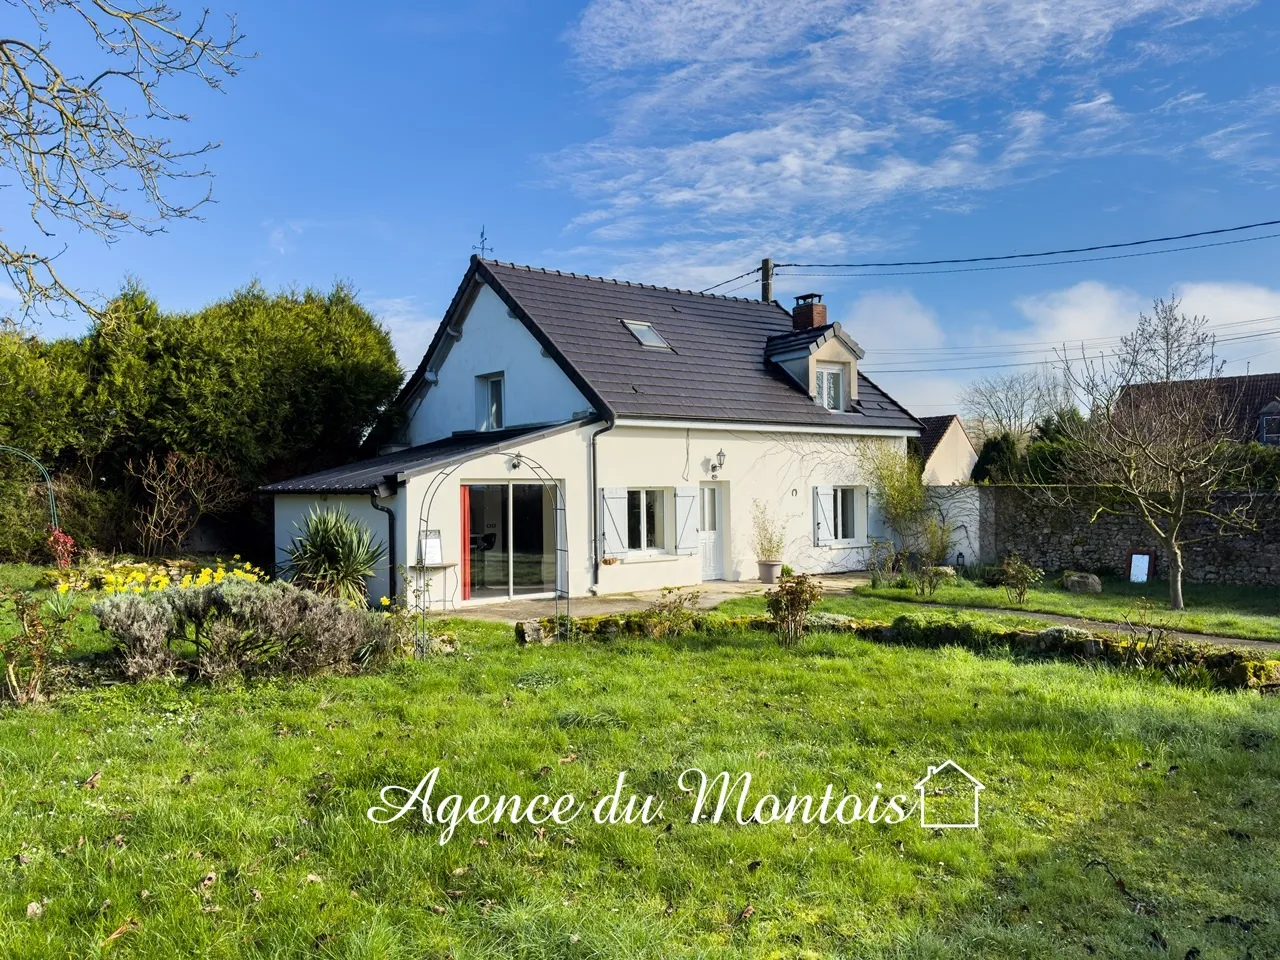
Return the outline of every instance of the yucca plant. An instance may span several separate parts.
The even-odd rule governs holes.
[[[372,576],[375,568],[385,554],[385,546],[375,540],[371,531],[343,508],[311,509],[298,536],[287,550],[288,558],[287,576],[296,584],[322,594],[353,602],[367,602],[366,578]]]

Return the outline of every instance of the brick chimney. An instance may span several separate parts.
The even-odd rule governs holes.
[[[821,301],[823,295],[816,293],[809,293],[795,297],[796,304],[792,312],[793,324],[793,329],[799,331],[827,325],[827,308]]]

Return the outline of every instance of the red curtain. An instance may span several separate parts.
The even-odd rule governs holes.
[[[470,522],[470,488],[466,485],[460,485],[460,504],[461,520],[460,524],[461,538],[461,551],[460,576],[463,600],[469,600],[471,595],[471,579],[470,572],[471,556],[470,543],[471,539]]]

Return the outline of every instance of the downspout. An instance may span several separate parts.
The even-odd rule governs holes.
[[[598,482],[598,454],[597,441],[600,435],[613,429],[616,425],[616,420],[612,414],[607,419],[606,425],[592,434],[590,463],[591,471],[591,486],[592,500],[591,509],[592,553],[593,569],[591,591],[594,595],[598,587],[600,570],[600,559],[599,517],[600,501]]]
[[[387,550],[389,574],[388,597],[394,603],[397,594],[396,583],[396,575],[397,563],[395,513],[391,508],[383,505],[378,502],[380,494],[387,497],[394,495],[395,490],[387,491],[388,484],[384,482],[374,489],[370,494],[371,505],[376,509],[386,514],[388,518],[388,546]]]

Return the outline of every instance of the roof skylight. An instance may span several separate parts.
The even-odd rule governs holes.
[[[653,348],[671,350],[672,348],[651,324],[647,322],[622,319],[622,323],[641,345],[648,348]]]

